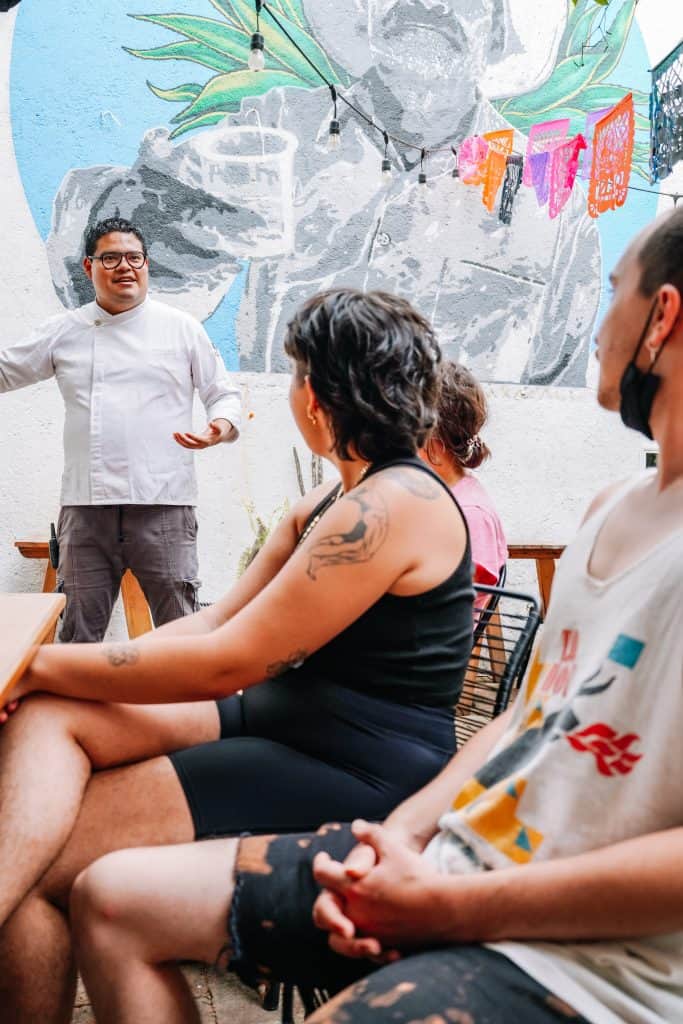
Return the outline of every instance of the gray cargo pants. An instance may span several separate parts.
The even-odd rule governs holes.
[[[106,506],[63,506],[58,521],[59,563],[57,572],[58,588],[67,598],[60,635],[61,642],[94,642],[103,640],[124,571],[130,568],[137,578],[150,606],[153,622],[157,626],[198,610],[197,523],[193,506],[149,505],[110,505]]]

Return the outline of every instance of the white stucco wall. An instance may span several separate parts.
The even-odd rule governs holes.
[[[624,429],[616,418],[598,409],[591,390],[549,389],[496,385],[488,387],[492,417],[485,436],[495,456],[481,475],[495,498],[512,542],[567,542],[591,496],[607,482],[635,471],[644,464],[645,439]],[[240,552],[252,539],[244,504],[251,499],[258,514],[267,517],[285,498],[295,500],[298,490],[291,448],[298,440],[287,406],[287,379],[281,375],[240,374],[244,400],[244,430],[240,443],[197,455],[200,483],[200,570],[207,597],[215,597],[231,584]],[[54,381],[0,398],[0,592],[38,589],[42,568],[21,558],[12,544],[16,538],[45,537],[50,519],[56,519],[62,458],[61,435],[63,412]],[[13,155],[9,105],[8,70],[14,12],[0,18],[0,204],[4,238],[0,251],[0,345],[16,340],[46,316],[59,311],[42,244],[26,204]],[[683,5],[665,0],[640,0],[638,17],[652,63],[659,59],[683,33]],[[311,461],[298,441],[306,476]],[[113,623],[113,633],[122,633],[121,615]]]

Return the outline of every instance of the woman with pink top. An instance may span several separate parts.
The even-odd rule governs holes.
[[[438,474],[451,489],[463,512],[469,528],[473,565],[473,582],[491,585],[497,583],[507,559],[507,544],[502,524],[489,494],[473,473],[491,453],[479,434],[487,419],[487,404],[483,389],[467,368],[452,362],[444,362],[441,369],[441,392],[438,406],[436,426],[419,454]],[[475,609],[486,605],[488,598],[481,594],[475,602]]]

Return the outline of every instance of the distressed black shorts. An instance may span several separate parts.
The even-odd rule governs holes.
[[[332,995],[351,987],[329,1005],[329,1019],[345,1024],[407,1024],[412,1021],[433,1019],[458,1024],[588,1024],[586,1019],[499,953],[477,945],[450,946],[413,953],[387,966],[340,956],[329,949],[326,934],[313,925],[312,907],[320,889],[312,875],[312,860],[320,850],[341,861],[355,844],[349,825],[330,824],[313,833],[284,836],[252,836],[241,839],[235,868],[236,882],[229,923],[232,954],[231,968],[248,984],[269,981],[287,981],[309,991],[314,989]]]

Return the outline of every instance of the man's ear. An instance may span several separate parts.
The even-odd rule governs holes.
[[[657,306],[651,327],[648,333],[648,347],[656,351],[668,340],[675,331],[682,310],[683,300],[681,293],[675,285],[667,283],[660,287]]]
[[[92,281],[92,263],[90,259],[86,256],[82,261],[82,265],[85,273],[88,278]]]

